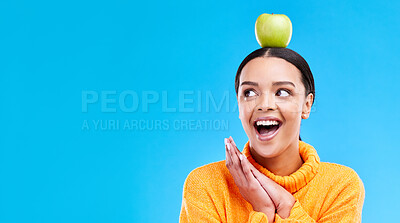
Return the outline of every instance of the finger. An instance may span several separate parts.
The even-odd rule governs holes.
[[[261,174],[258,170],[254,165],[251,165],[250,167],[251,171],[255,171]]]
[[[227,144],[229,149],[228,150],[229,154],[230,152],[232,164],[231,173],[235,175],[236,176],[238,181],[243,185],[242,183],[246,182],[246,177],[245,177],[240,163],[239,156],[237,155],[232,147],[231,143],[228,142]]]
[[[225,148],[226,161],[226,165],[229,166],[231,163],[231,159],[230,155],[228,151],[227,140],[228,139],[224,138]]]
[[[271,198],[274,202],[278,201],[279,197],[278,198],[279,192],[279,188],[276,187],[282,187],[256,169],[255,170],[251,170],[254,176],[264,189],[270,196]]]
[[[243,154],[240,154],[240,158],[242,166],[243,172],[246,178],[249,183],[255,183],[259,184],[259,183],[251,171],[250,166],[251,164]]]
[[[230,136],[228,140],[229,140],[235,149],[236,150],[240,152],[234,141],[232,137]]]
[[[230,142],[227,143],[229,153],[230,153],[233,165],[236,167],[240,167],[241,170],[241,166],[239,158],[239,153],[238,155]]]
[[[238,153],[238,157],[241,153],[242,154],[238,149],[231,135],[227,140],[229,142],[236,148],[235,151],[237,155]],[[244,156],[246,159],[248,165],[247,166],[250,170],[255,171],[257,171],[260,175],[261,173],[247,160],[248,159]]]
[[[250,170],[252,171],[252,172],[254,176],[254,177],[262,183],[270,183],[274,182],[275,184],[275,182],[263,174],[255,168]]]
[[[228,139],[229,144],[230,142],[231,147],[229,147],[233,150],[232,154],[236,154],[237,157],[240,157],[240,154],[242,154],[238,149],[235,144],[232,137],[230,136]]]
[[[232,150],[230,146],[228,146],[229,140],[230,139],[226,138],[224,139],[225,143],[226,159],[228,167],[228,169],[232,167],[234,164],[232,160]]]
[[[231,147],[227,144],[229,144],[229,140],[226,138],[224,139],[225,143],[226,159],[226,166],[237,184],[241,185],[242,181],[240,178],[240,177],[237,172],[238,172],[235,168],[232,158],[232,152]]]
[[[277,183],[263,174],[255,167],[249,162],[247,158],[246,159],[247,163],[246,161],[247,167],[245,168],[249,168],[250,171],[254,177],[261,185],[266,190],[274,190],[273,186],[274,186],[275,183],[277,186]]]
[[[232,159],[235,160],[237,159],[238,161],[239,166],[238,175],[240,175],[241,178],[242,176],[243,181],[247,182],[247,186],[250,183],[245,174],[240,160],[240,156],[244,156],[238,149],[234,143],[233,138],[230,136],[228,139],[228,145],[229,145],[232,156]]]
[[[241,155],[240,158],[241,158],[241,162],[243,169],[243,171],[245,175],[248,182],[248,187],[254,189],[258,190],[257,188],[265,192],[267,197],[264,198],[267,199],[268,199],[269,203],[270,201],[272,205],[276,206],[271,196],[262,186],[260,182],[256,179],[251,170],[250,166],[252,166],[252,165],[244,155]]]

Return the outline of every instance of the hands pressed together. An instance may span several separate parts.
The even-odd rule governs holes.
[[[282,218],[286,218],[289,217],[290,212],[295,202],[294,196],[284,188],[257,170],[238,149],[231,136],[225,139],[226,161],[226,165],[232,176],[243,198],[252,205],[254,211],[263,212],[267,217],[269,222],[274,222],[275,212]]]

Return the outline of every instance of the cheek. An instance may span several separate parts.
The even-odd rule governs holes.
[[[294,134],[299,131],[301,122],[301,113],[297,112],[298,108],[297,106],[291,106],[284,112],[282,112],[282,114],[286,122],[285,127],[283,130],[284,134],[282,134],[286,137],[290,137]]]
[[[297,103],[284,103],[280,104],[280,110],[284,119],[285,119],[288,128],[289,127],[291,130],[289,131],[293,131],[298,128],[299,128],[301,120],[301,107],[299,107]]]
[[[239,118],[243,121],[245,118],[247,114],[246,115],[246,110],[243,106],[239,106]]]
[[[287,101],[277,102],[277,106],[278,105],[280,110],[282,113],[287,115],[291,117],[294,116],[298,115],[300,114],[302,110],[302,106],[300,102],[297,100],[290,100],[292,101]]]
[[[239,108],[239,118],[243,121],[247,121],[251,116],[253,109],[252,103],[246,102],[240,102],[238,106]]]

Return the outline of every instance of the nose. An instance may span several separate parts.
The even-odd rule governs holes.
[[[277,106],[275,100],[274,95],[265,93],[263,93],[257,102],[257,110],[260,111],[264,111],[273,110],[277,109]]]

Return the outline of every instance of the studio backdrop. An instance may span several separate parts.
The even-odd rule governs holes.
[[[355,170],[363,181],[366,195],[362,216],[363,222],[396,222],[399,207],[399,151],[397,141],[400,131],[399,66],[400,3],[395,1],[163,1],[41,1],[8,0],[0,2],[0,223],[107,222],[178,222],[181,206],[184,181],[190,172],[197,167],[225,159],[224,138],[232,136],[241,150],[248,140],[240,121],[234,82],[237,68],[246,55],[259,47],[254,34],[256,18],[263,13],[285,14],[292,20],[294,34],[288,47],[302,55],[308,62],[315,78],[316,98],[309,118],[302,121],[300,133],[302,140],[314,146],[322,161],[344,164]]]

